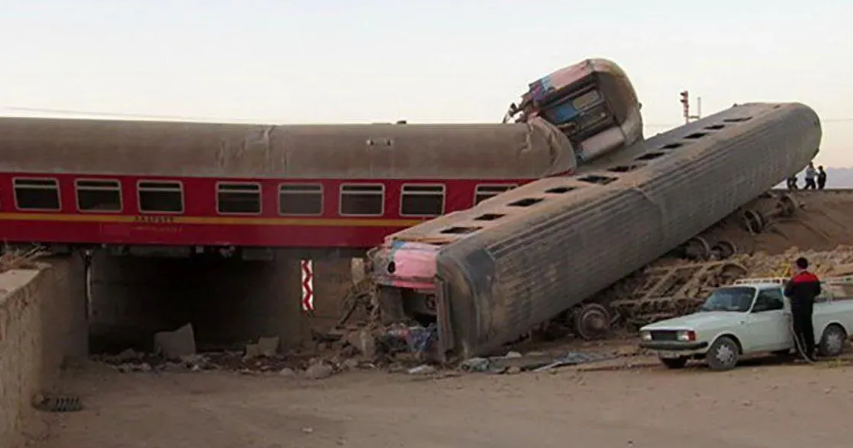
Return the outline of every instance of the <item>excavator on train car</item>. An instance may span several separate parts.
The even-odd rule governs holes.
[[[622,86],[631,86],[626,77],[613,76],[615,64],[595,62],[573,66],[582,76],[569,77],[572,67],[533,83],[521,101],[519,121],[538,116],[567,133],[578,161],[578,170],[570,176],[544,178],[491,198],[467,210],[451,213],[390,235],[382,245],[370,251],[368,267],[378,288],[378,304],[387,320],[412,318],[437,325],[437,353],[438,357],[486,355],[566,310],[577,309],[578,322],[585,326],[606,328],[609,324],[608,311],[599,304],[583,302],[612,284],[696,236],[805,166],[816,155],[822,135],[816,112],[801,103],[742,104],[648,139],[617,139],[625,123],[642,123],[635,93],[606,88],[616,78]],[[572,116],[575,105],[588,105],[593,97],[612,108],[636,111],[636,117],[604,121]]]

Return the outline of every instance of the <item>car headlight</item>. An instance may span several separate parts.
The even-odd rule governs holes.
[[[677,340],[684,342],[691,342],[696,340],[696,335],[695,331],[691,330],[682,330],[677,332]]]
[[[651,341],[652,339],[651,332],[649,331],[642,331],[641,330],[640,335],[641,340],[646,341]]]

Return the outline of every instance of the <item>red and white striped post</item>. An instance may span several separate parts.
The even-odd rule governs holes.
[[[314,276],[313,269],[313,262],[309,259],[303,259],[301,262],[301,309],[310,315],[313,314],[314,308],[314,301],[313,280]]]

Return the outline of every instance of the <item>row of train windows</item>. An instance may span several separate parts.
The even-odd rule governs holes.
[[[184,213],[183,188],[181,182],[165,181],[140,181],[137,185],[139,212],[150,213]],[[120,212],[122,208],[121,184],[115,180],[76,180],[75,185],[78,211],[87,212]],[[380,216],[384,214],[385,198],[385,186],[380,184],[347,184],[340,186],[340,216]],[[61,207],[58,183],[55,179],[14,179],[15,208],[21,210],[58,211]],[[234,183],[220,182],[216,188],[216,205],[218,214],[240,214],[249,215],[261,213],[261,185],[254,183]],[[316,216],[323,214],[323,186],[319,184],[280,184],[279,189],[279,215]],[[445,185],[422,185],[403,185],[400,206],[400,216],[437,216],[445,213]],[[475,204],[515,187],[515,185],[502,184],[498,185],[478,185],[475,192]]]

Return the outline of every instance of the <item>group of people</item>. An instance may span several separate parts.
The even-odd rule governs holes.
[[[803,189],[824,189],[827,181],[827,176],[823,166],[819,166],[816,170],[813,162],[810,162],[805,171],[805,185]],[[797,184],[798,180],[796,174],[787,179],[787,189],[795,190],[799,188]]]

